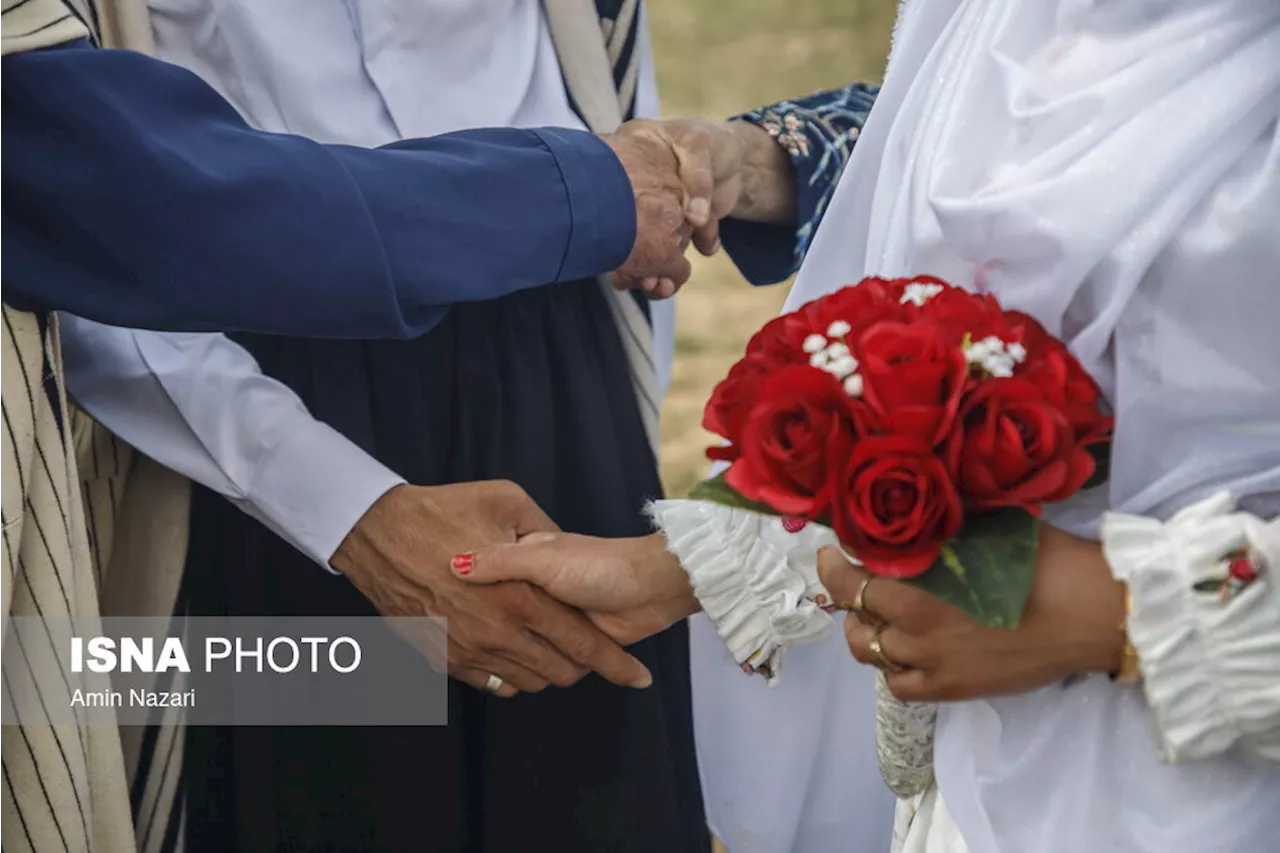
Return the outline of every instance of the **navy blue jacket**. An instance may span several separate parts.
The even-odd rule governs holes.
[[[368,150],[253,130],[213,89],[185,69],[132,52],[97,49],[84,43],[3,58],[3,296],[6,303],[25,310],[64,310],[110,324],[154,329],[244,331],[315,337],[378,338],[415,336],[435,325],[451,303],[489,299],[524,288],[600,274],[622,265],[635,243],[634,194],[612,150],[592,134],[561,129],[490,129],[455,133]]]

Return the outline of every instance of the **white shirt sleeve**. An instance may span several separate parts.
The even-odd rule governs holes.
[[[1188,507],[1164,522],[1147,517],[1114,513],[1105,514],[1100,531],[1105,553],[1116,579],[1127,582],[1132,599],[1127,631],[1138,655],[1153,725],[1165,759],[1172,762],[1198,760],[1230,751],[1259,762],[1280,767],[1280,591],[1275,572],[1280,569],[1280,519],[1265,522],[1248,513],[1238,512],[1230,495],[1224,491]],[[1259,572],[1255,580],[1221,595],[1209,588],[1225,577],[1231,556],[1244,552]]]
[[[223,335],[204,333],[164,333],[112,327],[64,314],[60,319],[67,388],[71,396],[90,415],[145,455],[221,494],[328,570],[330,557],[369,507],[386,491],[405,481],[337,432],[314,418],[291,388],[264,375],[252,355]]]

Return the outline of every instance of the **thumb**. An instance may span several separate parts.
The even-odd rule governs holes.
[[[684,187],[686,219],[695,227],[702,227],[710,221],[715,181],[710,146],[710,135],[704,129],[696,127],[685,133],[672,147],[677,160],[678,175]]]
[[[490,545],[472,552],[455,555],[450,564],[456,576],[470,583],[481,584],[492,584],[506,581],[519,580],[537,583],[542,576],[545,562],[544,551],[536,545],[553,540],[556,534],[548,532],[537,532],[525,536],[517,543],[502,543]]]

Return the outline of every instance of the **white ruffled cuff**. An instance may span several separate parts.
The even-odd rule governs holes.
[[[1280,520],[1267,524],[1247,513],[1235,512],[1232,497],[1222,492],[1183,510],[1164,523],[1150,518],[1112,513],[1105,514],[1100,531],[1104,551],[1115,578],[1128,584],[1132,606],[1126,628],[1139,657],[1145,692],[1160,748],[1167,762],[1185,762],[1232,751],[1265,763],[1280,763],[1280,595],[1274,574],[1280,563]],[[1229,589],[1226,598],[1203,587],[1226,577],[1229,554],[1246,550],[1261,572],[1251,584]]]
[[[790,644],[817,641],[829,628],[832,620],[821,608],[828,598],[817,577],[816,555],[818,548],[838,542],[830,529],[811,523],[794,532],[785,528],[782,519],[702,501],[664,500],[649,504],[648,513],[667,538],[668,550],[676,556],[687,572],[694,592],[736,662],[766,674],[772,686],[778,682],[784,651]]]

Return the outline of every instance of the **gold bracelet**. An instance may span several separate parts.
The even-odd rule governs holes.
[[[1125,583],[1124,588],[1126,618],[1118,626],[1124,637],[1124,648],[1122,654],[1122,659],[1119,669],[1111,675],[1112,680],[1117,684],[1125,685],[1138,683],[1142,678],[1138,654],[1129,637],[1127,629],[1127,618],[1132,612],[1132,598],[1129,586]]]

